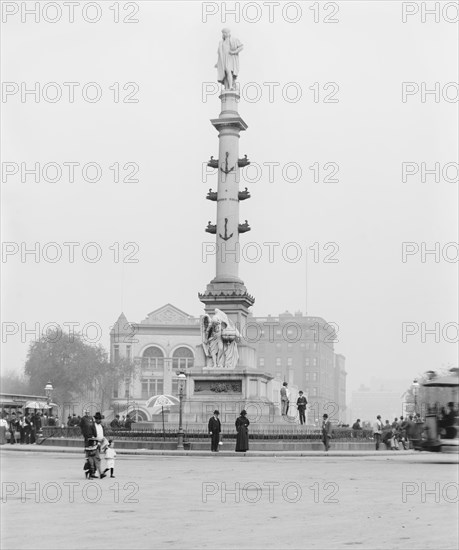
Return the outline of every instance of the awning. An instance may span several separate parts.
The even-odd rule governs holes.
[[[459,386],[459,377],[453,375],[441,376],[443,377],[434,378],[428,381],[421,384],[426,387],[452,387]]]
[[[57,404],[49,402],[49,406],[46,402],[40,401],[27,401],[24,406],[24,408],[29,408],[38,410],[41,409],[48,409],[57,406]]]

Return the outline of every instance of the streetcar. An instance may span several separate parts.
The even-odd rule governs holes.
[[[427,411],[425,415],[425,420],[418,436],[414,442],[414,449],[424,451],[448,453],[459,453],[459,422],[458,401],[459,379],[457,369],[453,369],[448,375],[434,378],[422,383],[424,390],[427,407]]]

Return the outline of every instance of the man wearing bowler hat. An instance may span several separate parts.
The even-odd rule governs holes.
[[[208,427],[209,435],[211,435],[211,452],[219,452],[219,442],[221,430],[221,423],[219,417],[219,411],[214,409],[214,414],[209,420]]]

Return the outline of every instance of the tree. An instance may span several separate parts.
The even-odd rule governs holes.
[[[54,388],[53,400],[60,400],[62,404],[71,400],[75,394],[82,395],[89,389],[96,389],[99,381],[104,377],[109,370],[109,364],[107,360],[107,353],[101,345],[96,346],[85,343],[81,335],[74,333],[70,334],[60,330],[54,332],[50,332],[30,344],[26,362],[24,372],[30,379],[30,386],[32,393],[43,394],[45,386],[50,380]]]
[[[107,403],[112,399],[114,388],[118,386],[121,381],[129,381],[129,384],[140,372],[140,365],[133,361],[124,357],[120,357],[110,364],[108,369],[106,369],[100,380],[101,400]]]
[[[31,393],[29,381],[23,374],[19,374],[12,371],[8,371],[3,373],[0,379],[0,388],[1,392],[6,393],[19,394],[23,394],[27,395]]]

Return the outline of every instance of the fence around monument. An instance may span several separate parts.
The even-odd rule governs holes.
[[[300,426],[279,426],[261,427],[254,425],[249,427],[249,440],[313,441],[322,439],[321,430],[316,428],[304,428]],[[176,440],[178,436],[178,427],[167,427],[164,431],[160,429],[141,430],[113,430],[107,427],[104,432],[106,438],[122,441],[145,441]],[[342,442],[353,442],[373,439],[373,431],[364,429],[360,430],[353,430],[349,428],[333,428],[332,440]],[[42,428],[43,438],[55,438],[82,439],[80,427],[54,427],[48,426]],[[185,441],[209,440],[209,433],[201,427],[192,427],[184,426]],[[223,426],[222,431],[222,438],[228,440],[236,439],[237,434],[234,429]]]

